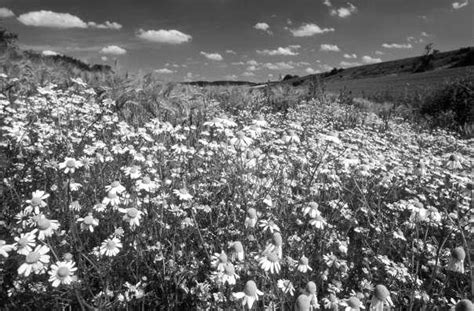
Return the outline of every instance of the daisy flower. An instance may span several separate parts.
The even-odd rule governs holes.
[[[290,129],[291,130],[287,130],[286,134],[282,137],[283,142],[287,144],[298,144],[300,143],[300,139],[294,130]]]
[[[299,295],[295,303],[295,307],[294,310],[297,311],[310,311],[311,309],[311,301],[309,297],[305,294],[300,294],[302,295]]]
[[[228,258],[225,252],[223,251],[219,254],[220,253],[216,253],[212,256],[211,263],[212,267],[216,269],[220,272],[223,272],[226,264],[228,263]]]
[[[276,252],[269,252],[260,257],[259,262],[260,267],[266,272],[270,271],[270,273],[279,273],[281,268],[280,261],[279,263],[279,258]]]
[[[140,167],[138,166],[131,166],[133,167],[128,167],[124,169],[124,171],[125,175],[130,177],[132,179],[137,179],[141,176]]]
[[[155,192],[153,191],[157,188],[157,184],[153,181],[147,176],[144,177],[136,182],[137,189],[138,191],[143,190],[146,192]]]
[[[256,224],[258,219],[257,217],[257,213],[255,208],[249,208],[247,211],[247,215],[244,222],[245,228],[254,228]]]
[[[240,131],[236,133],[236,137],[232,138],[230,141],[231,144],[237,149],[244,149],[248,147],[252,144],[253,140],[245,135],[245,133],[241,131]]]
[[[275,231],[280,231],[280,228],[275,224],[273,220],[261,220],[259,226],[265,231],[269,230],[272,234]]]
[[[111,192],[117,193],[119,194],[123,193],[126,189],[119,181],[114,181],[109,185],[105,187],[105,190],[110,193]]]
[[[120,208],[119,211],[123,213],[124,213],[123,219],[124,221],[128,221],[131,228],[134,231],[135,227],[140,225],[140,222],[143,212],[133,207],[131,208],[125,208],[127,209]]]
[[[221,281],[224,285],[227,283],[230,285],[234,285],[236,284],[236,280],[240,277],[235,273],[235,268],[233,264],[229,262],[224,265],[224,271],[220,274],[221,280]]]
[[[23,255],[27,256],[26,255],[31,252],[36,245],[36,240],[35,233],[37,232],[37,228],[32,231],[27,233],[24,233],[20,234],[20,237],[16,237],[14,238],[16,242],[15,245],[17,253]]]
[[[47,204],[44,200],[48,198],[49,196],[50,195],[45,192],[40,190],[38,190],[32,193],[32,197],[30,200],[26,200],[26,203],[28,203],[27,209],[30,211],[34,210],[37,215],[39,212],[39,208],[42,208],[47,206]]]
[[[287,294],[289,293],[292,297],[294,294],[295,289],[294,287],[290,280],[283,279],[279,279],[277,283],[278,288],[280,288],[283,292],[283,293]]]
[[[38,231],[39,229],[38,235],[38,239],[43,241],[46,237],[50,237],[55,231],[59,229],[60,225],[58,221],[56,220],[51,220],[47,218],[43,215],[40,215],[36,217],[36,224]]]
[[[89,230],[90,232],[94,232],[94,228],[98,226],[99,224],[99,220],[93,217],[91,212],[86,217],[82,218],[82,217],[77,219],[77,222],[80,223],[81,230]]]
[[[70,210],[75,211],[79,211],[83,208],[82,207],[79,202],[79,201],[76,200],[72,202],[71,203],[69,206]]]
[[[116,256],[119,252],[120,250],[123,246],[121,242],[118,238],[114,237],[115,238],[109,238],[103,241],[102,243],[99,251],[100,255],[103,255],[111,257],[112,256]]]
[[[451,170],[453,170],[462,169],[462,165],[458,155],[452,154],[449,158],[446,164],[447,168]]]
[[[312,271],[312,269],[309,265],[308,258],[304,255],[300,258],[299,263],[297,268],[299,272],[305,273],[309,271]]]
[[[341,303],[341,305],[345,307],[344,310],[345,311],[360,311],[361,309],[365,309],[365,307],[362,303],[357,297],[353,296],[346,300],[345,302]]]
[[[188,190],[184,188],[182,189],[177,189],[173,190],[173,192],[180,200],[185,201],[189,201],[194,197],[187,191]]]
[[[319,205],[315,202],[311,202],[307,204],[309,205],[303,208],[303,216],[309,215],[312,218],[316,218],[320,213],[318,209]]]
[[[69,184],[70,189],[72,192],[77,191],[78,191],[80,187],[81,187],[83,186],[79,183],[77,183],[72,180],[71,181]]]
[[[233,297],[236,299],[243,299],[242,304],[242,306],[248,305],[246,306],[250,309],[251,309],[254,303],[254,302],[259,300],[258,296],[262,296],[263,294],[257,287],[255,282],[251,280],[248,280],[244,288],[244,291],[242,292],[233,293]]]
[[[372,298],[370,306],[370,310],[380,311],[384,311],[384,306],[393,307],[394,305],[391,299],[389,290],[383,285],[379,284],[380,285],[375,286],[374,295]]]
[[[466,254],[463,248],[461,247],[456,247],[458,248],[454,248],[451,252],[451,257],[447,267],[448,270],[461,273],[464,273],[464,261]]]
[[[80,168],[83,164],[79,161],[75,160],[74,158],[66,157],[64,161],[65,162],[60,163],[59,165],[59,169],[64,170],[64,173],[74,173],[76,169]]]
[[[38,245],[34,250],[26,255],[25,261],[18,269],[18,274],[26,277],[32,273],[38,274],[43,273],[45,269],[45,264],[49,263],[50,256],[46,255],[50,249],[45,245]]]
[[[14,249],[15,249],[15,245],[6,244],[6,241],[2,240],[0,240],[0,255],[1,255],[6,258],[10,255],[8,253]]]
[[[267,246],[264,251],[264,253],[273,252],[275,252],[280,260],[281,258],[282,260],[282,246],[283,242],[281,234],[278,232],[274,232],[272,236],[272,240],[271,241]]]
[[[113,191],[109,191],[106,197],[103,198],[102,204],[106,205],[106,206],[110,204],[112,206],[116,206],[120,204],[120,199],[117,193]]]
[[[305,291],[305,292],[308,296],[310,299],[310,304],[314,307],[312,308],[318,309],[319,307],[319,305],[317,297],[317,287],[315,283],[311,281],[309,281],[306,286]]]
[[[57,287],[61,284],[69,285],[73,282],[75,278],[74,273],[77,269],[73,261],[59,261],[55,264],[51,265],[51,270],[48,272],[50,276],[48,281],[51,282],[53,287]]]
[[[327,223],[324,217],[323,217],[319,214],[314,218],[313,218],[309,221],[310,225],[311,225],[318,229],[324,229],[324,228],[327,224]]]
[[[231,254],[231,258],[234,262],[236,260],[240,261],[244,261],[245,255],[242,243],[239,241],[234,241],[236,242],[232,242],[230,246],[231,246],[232,250]]]

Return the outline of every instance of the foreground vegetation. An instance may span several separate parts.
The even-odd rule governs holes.
[[[162,86],[148,76],[132,83],[118,77],[87,77],[88,83],[79,78],[43,75],[16,67],[5,68],[0,78],[2,201],[0,231],[0,303],[4,309],[58,308],[89,309],[235,309],[246,308],[276,310],[356,310],[360,307],[377,310],[392,306],[398,310],[430,308],[446,309],[465,299],[472,299],[472,275],[468,241],[472,240],[471,216],[473,189],[469,174],[472,168],[472,141],[445,130],[426,130],[366,101],[347,103],[345,97],[331,97],[314,90],[281,94],[271,89],[258,90],[235,88],[200,89],[186,86]]]

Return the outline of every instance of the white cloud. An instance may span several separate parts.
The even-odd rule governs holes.
[[[237,55],[235,54],[238,54],[234,51],[230,49],[226,50],[226,53],[231,54]]]
[[[357,62],[352,62],[342,61],[340,64],[340,66],[345,68],[350,67],[354,67],[362,65],[361,63]]]
[[[294,67],[288,63],[283,62],[280,62],[276,63],[267,63],[263,65],[266,68],[272,70],[287,70],[294,69]]]
[[[384,55],[385,53],[381,51],[376,50],[375,53],[377,55]]]
[[[355,54],[344,54],[343,57],[347,59],[356,59],[357,57],[357,55]]]
[[[251,65],[256,66],[260,64],[255,60],[251,59],[253,60],[248,60],[247,63],[249,65]]]
[[[300,54],[294,50],[298,50],[301,46],[297,45],[290,45],[292,46],[284,47],[278,47],[277,49],[273,50],[267,50],[269,49],[261,50],[257,50],[257,53],[263,55],[276,56],[274,55],[294,56]]]
[[[340,51],[339,47],[337,45],[325,44],[321,44],[320,49],[321,51],[325,51],[338,52]]]
[[[147,30],[139,29],[137,36],[142,39],[153,42],[165,43],[170,44],[181,44],[190,41],[192,38],[192,36],[181,32],[177,30],[166,30],[162,29],[158,30]]]
[[[15,14],[10,9],[6,8],[0,8],[0,18],[6,18],[15,16]]]
[[[468,5],[469,4],[468,0],[467,0],[463,2],[453,2],[452,4],[452,8],[457,10],[458,9],[462,8]]]
[[[290,32],[296,37],[303,37],[312,36],[316,34],[320,34],[328,32],[333,32],[335,28],[320,28],[318,25],[310,23],[312,24],[304,24],[298,28],[296,29],[290,29]]]
[[[270,26],[266,23],[262,22],[258,22],[260,23],[255,24],[253,28],[258,29],[256,30],[261,30],[269,34],[273,34],[272,33],[270,30]]]
[[[399,43],[393,43],[387,44],[389,43],[385,43],[381,45],[383,46],[382,47],[390,49],[408,49],[412,48],[412,45],[409,43],[397,44]]]
[[[175,72],[167,68],[162,68],[160,69],[153,70],[157,73],[162,74],[171,74]]]
[[[383,61],[379,58],[374,58],[370,56],[364,56],[363,55],[362,60],[365,64],[370,64],[379,63]]]
[[[234,74],[230,75],[226,75],[224,78],[227,80],[237,80],[238,77]]]
[[[102,55],[101,60],[105,62],[106,61],[108,61],[108,57],[107,56],[103,56]]]
[[[421,36],[426,37],[430,37],[431,35],[423,31],[422,33],[421,31]]]
[[[309,67],[305,69],[305,72],[309,74],[313,74],[320,73],[320,70],[316,70],[310,67]]]
[[[114,45],[110,45],[110,46],[105,47],[100,50],[100,53],[104,54],[117,55],[123,55],[127,53],[128,52],[124,49],[118,46]]]
[[[330,0],[324,0],[323,4],[328,7],[332,7],[332,2],[331,4]]]
[[[98,24],[94,22],[90,22],[86,23],[80,18],[71,14],[67,13],[60,13],[44,10],[39,11],[35,11],[22,14],[18,17],[18,21],[23,24],[28,26],[43,27],[66,29],[69,28],[89,28],[112,29],[117,30],[122,28],[122,25],[118,24],[118,23],[106,21],[104,24]]]
[[[336,9],[332,9],[329,13],[333,16],[337,16],[341,18],[344,18],[348,17],[357,11],[357,9],[353,4],[349,3],[348,2],[348,7],[343,7]]]
[[[60,55],[60,54],[54,51],[50,50],[43,50],[42,53],[42,55],[47,56],[55,56]]]
[[[246,70],[249,71],[254,71],[258,70],[256,66],[252,65],[250,66],[248,66]]]
[[[223,59],[223,57],[218,53],[208,53],[201,51],[200,54],[204,56],[208,59],[216,61],[222,61]]]
[[[107,29],[118,30],[122,28],[122,25],[118,23],[114,22],[106,21],[106,22],[102,24],[98,24],[94,22],[89,22],[87,23],[89,27],[94,28],[103,29]]]
[[[255,76],[255,74],[251,72],[247,72],[247,71],[243,73],[242,76],[251,77],[251,76]]]

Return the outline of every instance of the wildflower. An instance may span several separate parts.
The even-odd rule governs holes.
[[[76,169],[80,168],[83,164],[79,161],[78,161],[73,158],[66,157],[64,161],[65,162],[60,163],[59,165],[59,169],[63,170],[64,168],[64,173],[74,173]]]
[[[34,274],[39,274],[45,271],[45,264],[49,263],[50,256],[46,255],[50,249],[45,245],[38,245],[34,250],[26,255],[25,261],[18,269],[18,274],[23,275],[26,277],[30,275],[32,271]]]
[[[240,241],[236,241],[231,243],[232,250],[231,257],[232,260],[244,261],[245,255],[242,243]]]
[[[74,200],[76,201],[71,202],[70,207],[69,205],[70,210],[75,211],[80,211],[82,207],[81,206],[79,202],[80,201]]]
[[[80,187],[81,187],[83,186],[79,183],[74,182],[74,180],[71,180],[70,184],[69,182],[69,187],[72,192],[77,191],[78,191]]]
[[[265,231],[269,230],[272,234],[275,231],[280,231],[280,228],[275,224],[273,220],[261,220],[259,226]]]
[[[312,281],[309,281],[306,286],[305,291],[309,298],[310,298],[310,302],[313,308],[317,309],[318,307],[319,309],[319,305],[317,297],[317,288],[316,284]]]
[[[86,217],[82,218],[82,217],[77,219],[77,222],[80,223],[81,230],[89,230],[90,232],[94,232],[94,228],[98,226],[99,224],[99,220],[93,217],[91,212]]]
[[[462,299],[456,304],[454,308],[453,308],[450,310],[457,311],[470,311],[474,310],[474,305],[470,300],[466,299]]]
[[[295,289],[294,287],[290,280],[283,279],[279,279],[277,283],[278,288],[280,288],[283,292],[283,293],[287,294],[289,293],[292,297],[294,294]]]
[[[98,202],[100,203],[95,204],[93,208],[96,212],[100,213],[105,211],[106,207],[106,205],[102,203]]]
[[[245,228],[254,228],[256,224],[258,219],[257,217],[257,213],[255,209],[256,208],[249,208],[247,211],[247,216],[245,219],[245,223],[244,221]]]
[[[324,229],[324,228],[327,224],[327,223],[324,217],[320,215],[319,211],[318,214],[315,218],[314,218],[309,221],[309,223],[313,226],[318,229]]]
[[[424,162],[421,162],[417,164],[415,169],[414,170],[414,175],[415,175],[419,177],[425,176],[427,172],[426,166]]]
[[[336,295],[335,296],[332,292],[329,296],[329,298],[323,298],[324,306],[327,309],[334,310],[338,310],[339,306],[339,300]]]
[[[123,246],[121,242],[118,238],[114,237],[115,238],[109,238],[102,242],[102,244],[100,248],[100,255],[111,256],[115,256],[118,254],[120,250]]]
[[[124,171],[125,175],[130,177],[132,179],[137,179],[141,176],[140,167],[138,166],[131,166],[133,167],[128,167],[124,169]]]
[[[311,309],[311,304],[310,299],[306,294],[302,294],[298,296],[298,297],[295,304],[295,311],[310,311]]]
[[[30,200],[26,200],[26,203],[30,204],[27,207],[30,211],[33,210],[38,214],[39,212],[39,208],[43,208],[43,207],[47,206],[47,204],[44,200],[48,198],[49,196],[50,195],[45,192],[40,190],[38,190],[32,193],[32,197]]]
[[[299,263],[297,268],[299,272],[305,273],[309,271],[312,271],[312,269],[309,265],[308,262],[308,258],[304,255],[300,258]]]
[[[221,280],[223,284],[229,283],[227,284],[231,285],[235,285],[236,284],[236,280],[240,277],[235,273],[235,268],[233,264],[229,262],[227,262],[224,266],[224,270],[221,274]]]
[[[271,241],[266,247],[264,251],[264,253],[273,252],[275,252],[280,259],[282,258],[282,254],[283,254],[282,250],[282,246],[283,242],[281,234],[278,232],[274,232],[272,236],[272,240]]]
[[[259,300],[258,296],[262,296],[263,294],[257,287],[254,281],[250,280],[245,284],[244,291],[242,292],[233,293],[233,297],[237,299],[243,299],[242,304],[243,306],[247,305],[249,309],[251,309],[254,303],[254,302]]]
[[[215,253],[212,257],[211,264],[213,268],[217,269],[217,271],[222,272],[224,271],[225,266],[228,262],[228,258],[224,251],[223,251],[219,254],[220,253]]]
[[[454,154],[451,154],[446,164],[447,168],[451,170],[453,170],[462,169],[462,165],[458,156]]]
[[[287,132],[282,138],[283,142],[287,144],[298,144],[300,143],[300,139],[294,130],[291,129],[287,131]]]
[[[138,191],[143,190],[146,192],[155,192],[153,191],[157,188],[157,184],[153,181],[147,176],[144,177],[136,182],[137,189]]]
[[[0,255],[1,255],[6,258],[9,256],[8,252],[13,251],[11,250],[15,249],[15,245],[10,245],[5,243],[7,242],[3,240],[0,240]]]
[[[270,273],[279,273],[281,268],[279,261],[279,258],[276,252],[271,252],[264,254],[259,260],[259,264],[262,269],[267,272],[270,271]]]
[[[38,235],[38,239],[43,241],[46,237],[50,237],[58,228],[59,230],[60,223],[56,220],[51,220],[42,215],[36,217],[36,224],[39,231]]]
[[[119,181],[114,181],[109,185],[105,187],[105,190],[110,193],[111,192],[117,193],[119,194],[123,193],[126,189]]]
[[[381,311],[383,310],[385,305],[390,306],[388,307],[394,306],[394,305],[391,299],[389,290],[383,285],[379,284],[380,285],[375,286],[374,295],[372,298],[370,306],[370,310]]]
[[[120,208],[119,211],[125,214],[123,217],[123,221],[128,221],[130,226],[133,231],[135,227],[140,225],[140,220],[143,213],[143,212],[133,207],[132,208],[128,208],[124,209]]]
[[[189,217],[187,217],[183,219],[181,223],[181,228],[183,229],[188,227],[192,227],[193,225],[193,220]]]
[[[173,190],[173,192],[180,200],[184,201],[188,201],[192,199],[194,197],[186,190],[188,189],[183,188],[183,189],[176,190],[178,189]]]
[[[49,278],[49,282],[51,282],[53,287],[57,287],[61,284],[69,285],[75,278],[74,273],[77,269],[73,261],[59,261],[55,264],[51,265],[51,269],[49,272],[50,277]]]
[[[351,297],[341,304],[346,307],[345,308],[344,311],[358,311],[361,309],[365,309],[365,307],[362,303],[357,297],[353,296],[354,297]]]
[[[318,209],[319,205],[315,202],[310,202],[303,210],[303,216],[306,216],[307,214],[312,218],[316,218],[320,213]]]
[[[245,133],[241,131],[240,131],[236,133],[236,137],[232,138],[230,141],[231,144],[234,145],[235,148],[240,149],[244,149],[248,147],[252,144],[253,140],[250,138],[245,136]]]
[[[32,231],[27,233],[24,233],[20,234],[20,237],[16,237],[14,238],[16,242],[15,245],[17,253],[25,256],[32,251],[36,244],[35,232],[36,234],[37,230],[37,228]]]
[[[461,273],[464,273],[464,260],[466,255],[464,249],[461,247],[455,247],[451,252],[451,257],[447,267],[448,270]]]
[[[120,204],[120,199],[116,192],[112,191],[109,191],[106,197],[103,198],[102,204],[106,205],[106,206],[110,204],[112,206],[116,206]]]

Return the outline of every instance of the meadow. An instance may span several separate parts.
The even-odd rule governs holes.
[[[341,97],[305,92],[279,95],[275,90],[243,87],[201,88],[191,86],[159,84],[148,76],[136,80],[117,77],[98,78],[53,74],[21,67],[4,68],[0,83],[2,207],[0,211],[0,308],[7,310],[109,310],[363,310],[472,310],[473,282],[471,255],[473,227],[472,200],[474,193],[471,179],[473,140],[445,129],[425,127],[412,119],[390,113],[367,101],[348,104]]]

